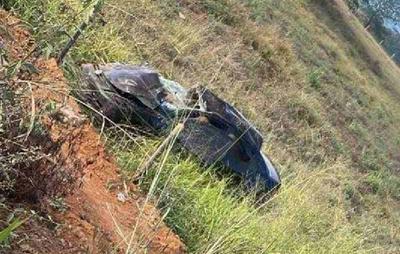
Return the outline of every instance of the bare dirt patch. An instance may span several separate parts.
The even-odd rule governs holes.
[[[122,252],[128,249],[133,253],[184,253],[185,249],[181,241],[161,220],[161,216],[154,206],[145,202],[145,198],[135,185],[123,183],[118,173],[119,169],[111,156],[108,155],[97,132],[81,113],[78,105],[69,95],[67,84],[54,59],[35,58],[32,52],[36,45],[22,25],[21,21],[0,10],[0,22],[2,29],[0,40],[10,58],[8,62],[26,60],[37,69],[39,73],[34,73],[20,69],[15,77],[6,84],[13,90],[26,89],[22,107],[28,118],[31,117],[39,125],[40,133],[29,126],[26,135],[26,144],[38,147],[44,156],[35,162],[20,168],[22,174],[17,179],[14,191],[8,198],[10,207],[21,207],[34,210],[49,220],[29,220],[17,232],[19,236],[17,240],[12,242],[10,251],[14,253],[99,253]],[[126,200],[117,199],[117,195],[124,195]]]

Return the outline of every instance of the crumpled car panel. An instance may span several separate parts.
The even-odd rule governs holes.
[[[280,186],[280,178],[277,171],[270,161],[261,151],[263,140],[262,136],[252,124],[235,108],[218,97],[209,90],[203,87],[197,87],[187,90],[175,82],[160,77],[158,73],[146,67],[132,65],[110,64],[96,66],[87,64],[82,66],[82,77],[83,85],[87,88],[82,90],[82,96],[86,102],[115,123],[126,121],[147,127],[155,134],[162,133],[170,129],[175,122],[180,120],[184,122],[184,127],[178,138],[178,142],[187,150],[198,157],[206,167],[219,163],[243,176],[246,183],[254,184],[260,180],[269,190]]]
[[[152,131],[157,132],[168,127],[168,118],[158,111],[153,109],[160,107],[160,100],[157,98],[159,91],[162,87],[157,73],[147,68],[129,65],[111,64],[97,66],[90,64],[86,64],[82,66],[82,84],[86,87],[80,95],[83,99],[92,107],[100,112],[109,119],[116,123],[124,122],[130,122],[142,125]]]
[[[236,135],[241,135],[241,139],[245,139],[248,142],[255,146],[255,149],[259,151],[261,148],[263,140],[261,135],[248,121],[240,112],[230,105],[218,97],[209,90],[203,87],[196,87],[198,88],[191,89],[192,93],[192,97],[197,98],[197,101],[206,112],[212,112],[218,114],[219,117],[224,119],[228,123],[233,126],[235,131],[237,131]]]
[[[192,93],[196,93],[193,97],[198,99],[198,102],[205,111],[200,113],[194,112],[185,123],[185,127],[179,136],[179,140],[185,148],[195,155],[208,166],[212,165],[217,162],[220,162],[237,173],[242,174],[248,183],[254,184],[258,181],[262,181],[270,190],[280,184],[280,179],[278,173],[269,160],[260,150],[263,140],[261,135],[247,120],[243,115],[230,105],[219,98],[206,88],[200,87],[192,89]]]
[[[141,68],[136,66],[115,64],[100,66],[97,71],[97,75],[102,73],[109,83],[117,89],[123,94],[128,94],[133,95],[139,99],[144,105],[152,109],[156,108],[160,105],[159,100],[157,97],[158,90],[162,88],[159,77],[157,72],[147,68]]]

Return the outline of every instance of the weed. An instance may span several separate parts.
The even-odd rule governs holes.
[[[50,114],[54,114],[55,113],[57,109],[57,105],[55,101],[51,100],[50,102],[49,100],[45,107],[46,112]]]
[[[64,212],[67,211],[68,207],[65,203],[64,199],[61,197],[55,197],[51,199],[49,203],[51,207],[55,209],[60,212]]]
[[[356,134],[361,138],[365,138],[368,134],[368,130],[360,123],[357,121],[352,121],[349,126],[348,128]]]
[[[206,9],[207,11],[210,15],[228,25],[234,25],[237,21],[237,16],[235,15],[234,4],[238,4],[233,1],[229,0],[214,1],[210,0],[202,0],[201,3]]]
[[[344,188],[344,191],[345,199],[348,200],[352,199],[355,193],[355,191],[354,187],[350,184],[346,184]]]
[[[311,107],[310,107],[309,103],[310,102],[305,99],[292,99],[294,100],[290,101],[288,107],[289,107],[289,111],[293,117],[294,118],[298,121],[303,121],[309,125],[314,126],[320,122],[319,116],[318,115],[315,110]]]
[[[0,231],[0,246],[2,246],[9,238],[13,232],[14,231],[24,223],[25,222],[18,219],[16,219],[12,222],[5,228]]]
[[[17,153],[17,152],[9,154],[9,150],[11,150],[7,141],[8,141],[18,134],[15,129],[18,129],[18,126],[13,126],[12,122],[18,122],[21,118],[21,109],[17,106],[18,101],[15,97],[15,94],[6,86],[2,85],[0,88],[0,95],[1,99],[0,106],[0,124],[1,128],[0,135],[0,169],[1,167],[0,176],[0,191],[3,193],[8,193],[14,189],[14,185],[16,181],[17,172],[14,168],[15,165],[20,162],[23,157],[23,153]]]
[[[320,89],[321,87],[321,76],[323,75],[323,71],[320,69],[316,69],[314,70],[308,74],[307,78],[310,85],[312,87],[316,89]]]

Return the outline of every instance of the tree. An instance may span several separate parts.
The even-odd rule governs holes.
[[[362,0],[362,2],[366,9],[366,13],[369,17],[369,18],[367,22],[366,27],[369,27],[373,21],[377,20],[377,19],[381,20],[388,19],[394,21],[400,21],[400,0]]]
[[[359,0],[346,0],[346,2],[350,10],[354,13],[360,8],[360,5]]]

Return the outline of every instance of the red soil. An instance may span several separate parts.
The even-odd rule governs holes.
[[[181,241],[161,220],[160,214],[153,205],[145,202],[145,198],[135,185],[123,183],[118,174],[119,169],[112,157],[107,154],[98,133],[80,112],[79,106],[69,95],[68,86],[54,59],[35,58],[33,53],[28,59],[39,70],[39,74],[32,74],[21,72],[9,83],[14,89],[29,88],[24,107],[27,115],[34,113],[46,130],[46,137],[37,138],[32,134],[28,141],[39,146],[48,157],[39,161],[35,166],[25,170],[24,174],[29,181],[20,181],[16,190],[19,203],[39,210],[40,213],[51,217],[59,226],[53,229],[37,221],[28,221],[20,230],[29,236],[23,241],[12,245],[12,252],[17,253],[97,253],[124,252],[129,249],[131,253],[184,253],[185,249]],[[36,45],[28,32],[22,28],[21,21],[0,10],[0,24],[6,29],[7,34],[0,33],[0,40],[4,45],[11,59],[16,60],[26,58]],[[54,113],[40,113],[50,101],[57,106]],[[66,209],[57,209],[54,205],[54,199],[62,200],[62,205]],[[123,193],[127,200],[123,202],[118,200],[117,195]]]

